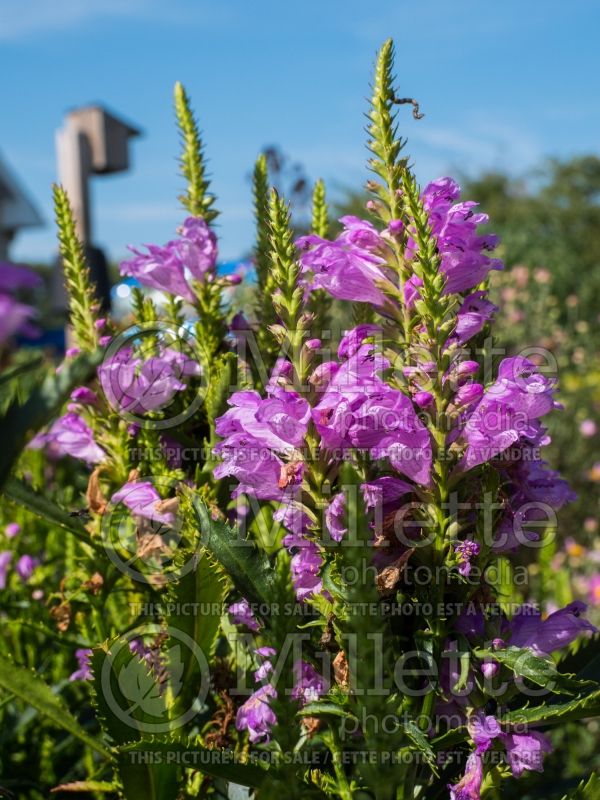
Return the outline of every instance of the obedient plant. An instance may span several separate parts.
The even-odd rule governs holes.
[[[570,665],[591,661],[595,630],[579,600],[547,613],[525,589],[526,559],[543,549],[555,533],[557,511],[574,497],[567,484],[544,460],[545,416],[558,407],[556,380],[538,358],[502,357],[490,334],[496,308],[487,295],[492,271],[502,269],[486,217],[449,177],[419,187],[397,131],[398,98],[393,83],[393,44],[387,41],[378,55],[368,118],[370,193],[363,218],[343,216],[334,235],[322,181],[314,187],[312,229],[297,235],[286,200],[269,187],[267,160],[259,156],[254,173],[256,299],[247,317],[229,311],[226,292],[239,278],[219,275],[215,199],[210,192],[199,129],[182,86],[175,89],[175,108],[182,139],[181,170],[186,183],[181,224],[168,243],[133,248],[120,273],[135,278],[131,324],[124,330],[100,316],[65,192],[55,187],[57,224],[69,298],[72,345],[63,364],[23,401],[9,403],[4,422],[13,429],[2,464],[7,509],[17,516],[6,529],[7,547],[0,554],[0,589],[11,598],[44,575],[41,635],[66,649],[67,691],[32,648],[3,648],[0,681],[10,704],[29,703],[78,745],[69,771],[52,773],[61,790],[145,800],[214,796],[370,798],[383,800],[502,798],[502,783],[541,771],[552,748],[552,727],[600,715],[600,684]],[[48,552],[26,552],[22,529],[35,514],[49,528]],[[352,306],[357,324],[333,341],[330,314],[341,301]],[[599,797],[600,785],[593,775],[571,797]],[[74,482],[66,495],[55,489],[61,480]],[[51,550],[56,530],[65,546]],[[32,465],[44,453],[43,472]]]

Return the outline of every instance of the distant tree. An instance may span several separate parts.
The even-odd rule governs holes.
[[[566,299],[569,295],[578,295],[580,317],[589,320],[596,319],[600,310],[598,300],[600,296],[600,158],[590,155],[564,161],[550,160],[541,168],[524,178],[512,178],[500,172],[489,172],[471,180],[463,180],[463,196],[468,199],[476,199],[491,218],[491,228],[501,236],[501,254],[508,268],[520,264],[533,268],[545,267],[551,274],[551,288],[557,297]],[[566,308],[562,308],[562,315],[566,317]]]

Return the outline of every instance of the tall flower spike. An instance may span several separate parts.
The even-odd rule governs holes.
[[[320,178],[315,185],[312,198],[312,215],[311,234],[327,240],[329,233],[329,223],[328,208],[324,181]],[[328,325],[329,317],[332,301],[332,296],[320,288],[311,293],[309,301],[309,309],[315,316],[313,330],[322,335],[323,331]]]
[[[329,229],[328,208],[326,200],[325,184],[323,180],[319,179],[316,183],[313,191],[312,202],[312,219],[311,232],[316,235],[324,239],[328,239]]]
[[[397,136],[393,69],[394,59],[394,47],[392,39],[388,39],[381,48],[377,58],[371,106],[368,116],[369,124],[367,129],[369,136],[368,147],[373,156],[369,161],[370,169],[384,182],[384,186],[376,181],[369,182],[369,187],[382,203],[377,203],[380,216],[384,222],[401,219],[402,205],[400,194],[402,186],[402,174],[406,167],[406,158],[399,159],[399,155],[405,142]]]
[[[411,226],[417,248],[416,258],[414,264],[414,272],[423,282],[423,287],[419,290],[422,300],[415,303],[417,310],[422,313],[432,340],[440,337],[438,328],[442,323],[450,304],[449,298],[442,295],[445,281],[445,277],[440,268],[441,262],[436,240],[432,233],[428,216],[423,204],[416,179],[409,170],[404,169],[401,176],[405,213]],[[447,337],[450,331],[443,331]]]
[[[271,331],[271,326],[277,322],[277,315],[271,300],[275,286],[271,266],[271,248],[269,204],[268,163],[265,155],[261,153],[256,162],[253,174],[253,194],[256,229],[256,239],[254,253],[254,260],[257,278],[256,301],[256,315],[258,322],[257,343],[268,375],[276,359],[278,348]]]
[[[213,195],[209,193],[209,182],[206,172],[203,154],[203,147],[198,126],[187,94],[182,84],[177,81],[174,91],[174,103],[176,116],[182,140],[182,153],[180,158],[181,172],[187,182],[187,192],[179,198],[183,206],[194,216],[202,217],[208,223],[215,219],[219,212],[213,207],[215,199]]]
[[[95,291],[85,259],[83,246],[77,235],[73,214],[67,194],[63,187],[55,184],[53,188],[54,207],[61,255],[65,278],[65,284],[69,299],[70,319],[72,325],[74,342],[83,352],[93,352],[99,346],[99,334],[95,323],[97,319]]]
[[[260,294],[264,293],[267,284],[270,264],[269,212],[269,197],[268,168],[266,156],[261,153],[256,162],[253,174],[253,196],[256,227],[256,240],[254,252],[254,258],[256,270],[258,290]],[[263,305],[264,297],[259,297],[259,305]]]
[[[269,212],[271,250],[271,267],[273,279],[273,304],[282,323],[272,326],[272,331],[279,344],[283,346],[286,356],[294,366],[294,384],[297,389],[302,386],[309,364],[303,352],[303,345],[308,323],[313,317],[303,312],[304,294],[303,288],[299,285],[300,265],[296,258],[296,253],[290,221],[290,212],[288,204],[273,188],[270,195]]]

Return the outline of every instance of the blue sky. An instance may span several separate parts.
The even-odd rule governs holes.
[[[0,150],[38,205],[47,221],[46,228],[21,234],[13,250],[13,258],[48,260],[54,248],[49,186],[55,178],[54,133],[68,107],[100,101],[141,127],[146,135],[133,143],[133,171],[93,180],[95,241],[113,258],[124,256],[126,244],[167,241],[181,217],[175,198],[182,185],[176,171],[177,139],[171,109],[172,86],[178,78],[187,86],[199,116],[219,204],[223,259],[237,258],[247,250],[253,237],[248,174],[261,147],[276,142],[295,160],[302,162],[310,178],[324,177],[332,186],[359,185],[365,179],[363,117],[375,50],[388,35],[395,38],[400,93],[418,97],[426,118],[416,123],[406,109],[401,125],[422,182],[443,173],[497,167],[521,173],[548,156],[565,156],[599,150],[600,110],[597,100],[600,54],[597,41],[600,19],[599,0],[505,0],[495,3],[478,0],[380,0],[376,3],[332,0],[55,0],[0,0],[0,62],[3,107],[0,128]]]

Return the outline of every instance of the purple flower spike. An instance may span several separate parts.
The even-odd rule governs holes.
[[[471,540],[465,540],[454,544],[455,551],[459,559],[460,563],[458,571],[463,576],[468,577],[471,571],[471,560],[479,554],[480,550],[479,544]]]
[[[525,734],[503,734],[501,738],[506,748],[508,760],[513,774],[517,778],[521,776],[524,771],[533,771],[542,772],[544,755],[553,751],[550,740],[543,734],[537,731],[530,731]]]
[[[318,700],[320,696],[327,692],[328,687],[326,680],[316,670],[311,664],[302,660],[298,660],[294,665],[293,670],[295,678],[295,685],[292,691],[292,698],[300,700],[302,705]]]
[[[97,464],[106,460],[106,453],[95,442],[92,430],[82,418],[72,411],[56,420],[44,438],[44,442],[51,445],[58,455],[69,455],[84,461],[89,464]]]
[[[5,526],[5,534],[8,539],[11,539],[15,537],[19,534],[21,530],[21,526],[16,522],[12,522]]]
[[[269,704],[269,699],[277,697],[277,693],[273,686],[268,684],[258,688],[238,710],[236,718],[236,727],[238,731],[248,730],[250,743],[269,742],[271,729],[277,722],[276,716]]]
[[[453,785],[448,785],[451,800],[480,800],[481,796],[481,788],[483,777],[483,770],[482,757],[480,753],[476,751],[469,755],[467,761],[464,775],[458,783]]]
[[[15,570],[22,582],[27,583],[32,576],[39,563],[38,559],[26,554],[21,556],[15,566]]]
[[[75,651],[75,655],[78,662],[78,669],[69,676],[69,681],[89,680],[93,677],[89,661],[92,654],[92,650],[87,648],[80,648]]]
[[[12,552],[8,550],[0,551],[0,590],[6,588],[7,575],[9,566],[13,556]]]
[[[325,515],[326,526],[333,540],[339,543],[347,532],[347,528],[344,527],[346,510],[345,507],[345,495],[339,492],[332,500],[326,510]]]
[[[577,639],[580,634],[587,632],[596,634],[599,630],[582,616],[588,607],[581,601],[576,601],[550,615],[543,621],[539,609],[526,605],[521,607],[511,621],[512,634],[508,644],[518,647],[528,647],[537,652],[549,653],[569,645]]]
[[[168,242],[164,247],[153,245],[146,246],[147,254],[130,247],[136,258],[123,261],[120,266],[121,274],[133,277],[146,286],[178,296],[191,302],[196,298],[188,280],[193,279],[199,281],[206,280],[207,274],[213,272],[216,264],[217,251],[216,238],[203,219],[190,217],[183,224],[180,230],[180,239]]]
[[[148,480],[140,482],[127,482],[112,496],[111,501],[115,505],[122,503],[135,515],[148,519],[155,523],[163,524],[173,528],[175,521],[174,512],[158,512],[157,505],[161,503],[161,498],[154,486]]]
[[[231,604],[228,608],[228,613],[233,624],[247,627],[251,631],[255,632],[260,629],[260,625],[253,612],[248,601],[244,597],[236,603]]]

